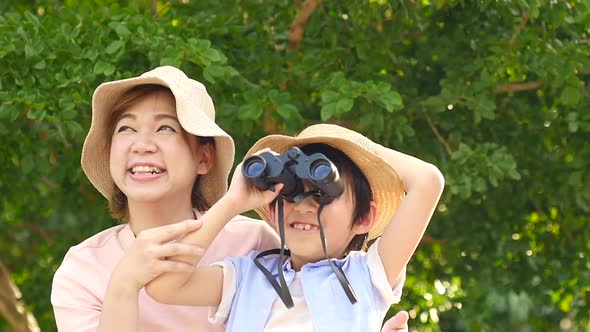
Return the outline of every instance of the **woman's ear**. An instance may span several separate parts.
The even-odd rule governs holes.
[[[370,207],[369,211],[365,217],[360,221],[353,225],[353,229],[352,229],[355,234],[361,234],[368,233],[373,227],[376,221],[377,213],[377,206],[375,202],[371,200]]]
[[[209,143],[201,144],[197,147],[196,158],[197,156],[197,174],[206,174],[210,171],[213,166],[214,161],[215,157],[215,149],[214,145]]]

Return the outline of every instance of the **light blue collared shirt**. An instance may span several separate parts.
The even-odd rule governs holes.
[[[326,260],[307,264],[301,268],[300,273],[305,300],[311,316],[315,332],[334,331],[380,331],[383,319],[391,304],[399,301],[405,276],[405,268],[398,281],[395,293],[389,284],[382,264],[376,252],[372,256],[362,252],[354,251],[343,259],[333,261],[337,266],[341,266],[357,297],[358,303],[351,304],[337,278]],[[235,292],[226,325],[227,331],[233,332],[246,331],[250,332],[263,331],[271,313],[271,309],[278,296],[275,290],[254,263],[253,259],[259,252],[253,251],[246,256],[226,259],[235,269],[236,275]],[[278,281],[278,255],[272,255],[258,259]],[[291,268],[290,259],[282,265],[287,284],[291,284],[296,272]],[[378,260],[378,264],[370,264],[371,257]],[[377,250],[376,242],[369,250]],[[375,285],[375,280],[380,280],[379,285]]]

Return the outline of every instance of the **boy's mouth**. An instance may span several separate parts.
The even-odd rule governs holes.
[[[319,230],[319,227],[317,225],[305,223],[295,222],[290,224],[289,223],[289,227],[293,229],[305,231],[314,231]]]

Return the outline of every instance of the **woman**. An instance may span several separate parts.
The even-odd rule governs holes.
[[[201,227],[199,217],[227,191],[227,178],[234,161],[234,141],[215,122],[214,106],[204,86],[173,67],[166,66],[157,68],[138,77],[101,84],[94,93],[92,123],[82,151],[82,167],[89,180],[108,201],[113,216],[123,222],[91,237],[69,250],[54,277],[51,297],[58,329],[65,331],[223,331],[223,327],[209,324],[207,308],[163,305],[146,296],[144,285],[162,273],[191,271],[193,266],[165,259],[170,256],[181,255],[193,256],[202,254],[202,249],[173,241]],[[243,255],[252,250],[264,250],[278,247],[278,241],[272,229],[262,221],[239,216],[228,223],[201,259],[203,265],[229,257]],[[404,326],[407,315],[403,315],[398,326]]]

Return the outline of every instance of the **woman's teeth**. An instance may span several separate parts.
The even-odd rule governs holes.
[[[131,173],[133,174],[140,173],[145,173],[158,174],[162,173],[162,170],[158,168],[150,166],[136,166],[131,169]]]

